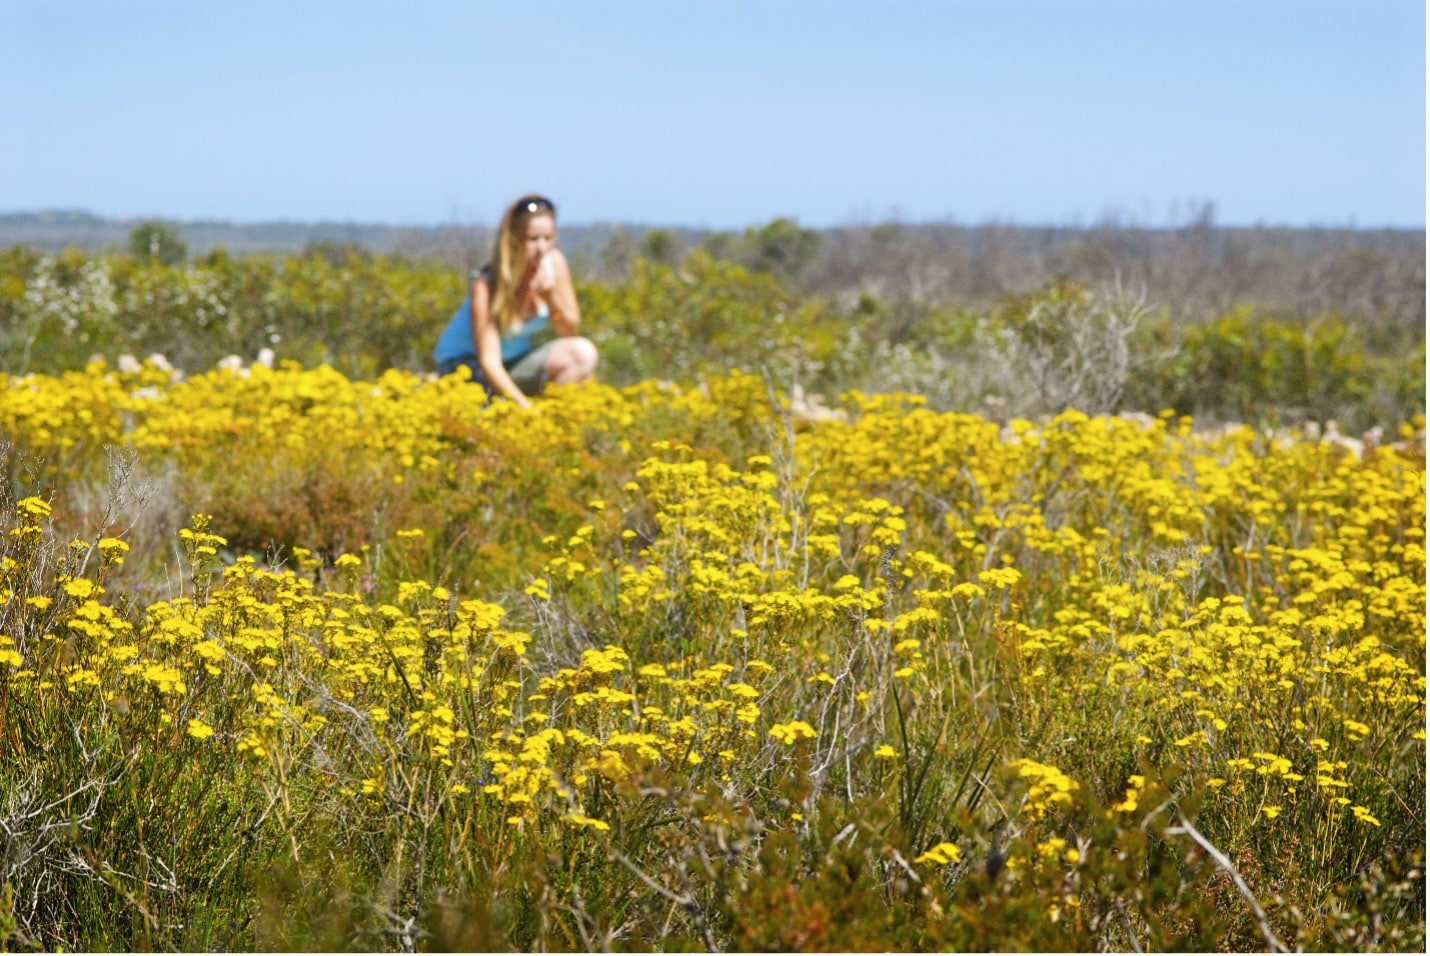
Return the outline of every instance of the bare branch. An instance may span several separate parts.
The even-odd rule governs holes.
[[[1230,876],[1238,890],[1251,908],[1264,938],[1271,949],[1276,952],[1287,953],[1290,949],[1275,935],[1270,926],[1266,914],[1247,884],[1230,860],[1203,835],[1179,812],[1180,826],[1165,830],[1166,835],[1188,835],[1199,846]]]

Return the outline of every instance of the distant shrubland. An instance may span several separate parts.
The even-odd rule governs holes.
[[[775,385],[833,397],[848,389],[924,394],[935,406],[1005,417],[1062,411],[1172,410],[1208,419],[1290,422],[1335,419],[1344,430],[1386,429],[1424,411],[1424,235],[1340,231],[1215,229],[1204,223],[1170,231],[1104,227],[1084,231],[889,225],[820,231],[777,220],[739,234],[646,230],[607,231],[602,245],[572,243],[588,334],[603,348],[602,378],[620,386],[648,378],[688,382],[703,372],[735,368],[764,375]],[[372,376],[387,368],[429,371],[431,344],[463,293],[462,275],[485,257],[484,233],[425,247],[428,254],[368,252],[356,244],[323,240],[289,254],[206,252],[187,257],[179,229],[146,223],[131,232],[128,251],[39,250],[17,245],[0,255],[0,369],[12,374],[82,368],[91,358],[158,353],[183,370],[202,370],[231,354],[250,360],[264,348],[305,365],[328,364],[350,376]]]

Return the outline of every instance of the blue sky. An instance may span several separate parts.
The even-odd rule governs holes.
[[[508,0],[502,3],[409,0],[0,0],[0,212],[80,209],[109,216],[490,225],[508,200],[531,188],[553,196],[566,220],[737,229],[787,215],[812,228],[884,220],[1086,225],[1110,218],[1149,226],[1179,224],[1209,202],[1219,224],[1425,227],[1426,196],[1425,3],[1406,0],[943,0],[626,0]]]

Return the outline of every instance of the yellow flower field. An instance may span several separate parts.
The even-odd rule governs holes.
[[[0,433],[8,441],[0,566],[0,811],[9,840],[0,859],[0,932],[12,948],[323,948],[1228,949],[1424,946],[1425,496],[1423,421],[1362,456],[1291,433],[1276,436],[1163,416],[999,422],[927,409],[917,396],[848,394],[818,423],[790,416],[786,399],[760,379],[734,373],[694,387],[558,388],[530,414],[502,402],[481,408],[469,384],[392,372],[364,383],[323,368],[217,370],[181,380],[153,364],[122,373],[96,363],[82,373],[0,380]]]

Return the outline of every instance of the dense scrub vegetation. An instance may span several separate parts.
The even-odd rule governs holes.
[[[920,398],[851,393],[818,422],[790,414],[792,399],[751,374],[706,375],[697,388],[653,383],[557,389],[531,413],[475,401],[472,385],[394,371],[355,381],[329,368],[223,368],[177,380],[165,366],[146,364],[0,379],[0,431],[13,437],[0,502],[0,811],[0,936],[11,949],[525,949],[1424,949],[1425,452],[1412,427],[1362,455],[1294,433],[1197,429],[1172,413],[1134,421],[1068,411],[1038,423],[932,410]]]
[[[989,289],[972,275],[964,299],[946,279],[958,257],[941,263],[925,245],[875,230],[862,259],[846,248],[815,259],[821,236],[780,220],[742,237],[717,236],[690,250],[672,235],[648,234],[639,250],[606,249],[621,265],[614,278],[590,280],[580,287],[588,334],[602,347],[602,379],[620,386],[651,378],[687,383],[703,372],[737,369],[767,376],[776,386],[834,397],[849,389],[924,394],[936,408],[975,411],[1000,419],[1062,411],[1172,410],[1198,419],[1289,423],[1335,419],[1344,431],[1388,430],[1424,410],[1424,273],[1388,274],[1404,257],[1365,255],[1366,279],[1393,284],[1377,297],[1342,267],[1339,284],[1309,281],[1299,304],[1316,303],[1323,311],[1284,312],[1289,299],[1270,288],[1241,283],[1267,300],[1225,298],[1221,310],[1190,318],[1183,299],[1155,301],[1142,290],[1107,282],[1121,267],[1113,260],[1098,282],[1079,280],[1074,258],[1066,275],[1026,279],[985,301]],[[309,367],[325,363],[352,377],[373,377],[385,369],[429,370],[431,344],[462,295],[462,270],[337,246],[317,246],[303,256],[231,256],[219,250],[185,264],[178,236],[150,225],[133,236],[134,254],[39,253],[19,246],[0,254],[0,368],[11,374],[81,369],[93,357],[160,354],[179,369],[202,370],[233,354],[250,361],[265,349]]]
[[[663,239],[578,292],[603,355],[602,384],[552,390],[530,414],[428,370],[429,346],[461,293],[458,269],[328,246],[301,256],[186,257],[158,230],[126,254],[0,253],[0,949],[446,949],[1105,950],[1424,949],[1425,667],[1424,332],[1367,313],[1267,314],[1248,302],[1196,322],[1127,290],[1049,278],[983,305],[812,288],[809,242],[790,224],[690,250]],[[1379,433],[1351,448],[1325,435],[1329,418]]]

